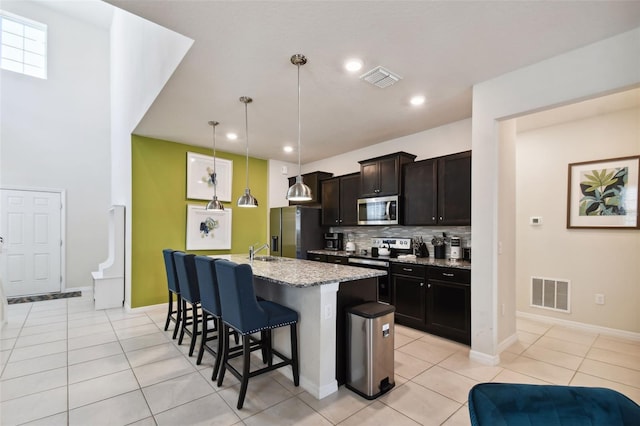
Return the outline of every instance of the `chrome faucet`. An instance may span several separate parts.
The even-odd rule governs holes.
[[[267,250],[269,247],[268,243],[263,244],[263,245],[256,249],[255,246],[257,243],[249,247],[249,255],[250,261],[253,261],[255,257],[256,254],[266,248]]]

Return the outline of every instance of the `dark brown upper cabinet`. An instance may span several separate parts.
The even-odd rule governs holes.
[[[405,152],[398,152],[396,153],[387,155],[366,160],[360,161],[361,168],[360,175],[360,197],[374,197],[392,195],[401,195],[402,185],[402,165],[413,162],[416,156]]]
[[[357,225],[357,198],[359,197],[360,183],[360,173],[355,173],[321,181],[322,201],[322,217],[321,221],[323,226],[346,226]]]
[[[403,171],[403,200],[404,225],[471,225],[471,150],[461,153],[420,161],[405,165]]]
[[[308,201],[289,201],[289,205],[301,205],[319,207],[321,206],[322,199],[321,188],[321,181],[331,178],[334,174],[326,172],[317,171],[302,175],[304,184],[306,184],[311,189],[312,199]],[[288,178],[290,188],[296,182],[297,174],[296,176]]]
[[[404,165],[403,176],[404,187],[403,194],[403,201],[404,225],[433,225],[437,224],[437,193],[438,163],[437,159],[428,159]]]

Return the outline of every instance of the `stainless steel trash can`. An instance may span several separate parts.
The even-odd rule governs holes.
[[[394,306],[375,302],[371,302],[352,307],[347,309],[347,367],[345,386],[367,399],[375,399],[395,386],[394,373]]]

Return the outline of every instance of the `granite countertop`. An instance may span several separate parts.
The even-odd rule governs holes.
[[[343,282],[376,277],[386,275],[385,271],[345,265],[332,264],[284,257],[280,257],[276,260],[270,261],[253,260],[252,267],[254,276],[267,281],[293,287],[308,287],[337,282]],[[239,264],[251,264],[248,254],[233,254],[231,255],[213,255],[209,257],[226,259]]]
[[[465,269],[471,269],[471,262],[462,260],[442,259],[436,259],[432,257],[424,258],[412,258],[408,259],[404,258],[399,259],[397,258],[391,258],[388,256],[383,256],[373,257],[370,255],[362,255],[350,253],[343,251],[321,250],[309,250],[308,253],[329,255],[345,257],[353,257],[370,259],[385,260],[394,263],[407,263],[421,265],[447,267]]]

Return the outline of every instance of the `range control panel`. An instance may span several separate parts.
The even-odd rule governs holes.
[[[393,238],[385,237],[383,238],[372,238],[371,243],[372,247],[388,247],[393,249],[412,250],[412,238]]]

